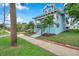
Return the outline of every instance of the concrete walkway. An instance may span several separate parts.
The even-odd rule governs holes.
[[[10,34],[10,31],[6,30],[5,31]]]
[[[62,56],[79,56],[79,51],[74,49],[69,48],[62,46],[51,43],[41,40],[36,39],[26,36],[22,34],[18,35],[18,37],[19,37],[26,40],[27,41],[33,44],[41,47],[57,55]],[[38,51],[39,51],[39,50],[38,49]]]
[[[10,36],[10,34],[6,34],[8,35],[1,35],[0,38]]]
[[[9,34],[1,35],[0,34],[0,38],[10,36],[10,34],[10,32],[6,30],[5,30],[8,34],[9,32]]]
[[[42,35],[34,34],[32,35],[31,36],[31,37],[36,38]]]

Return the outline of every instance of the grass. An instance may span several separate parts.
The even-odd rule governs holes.
[[[45,37],[47,36],[43,36],[37,37],[43,40],[46,40],[55,41],[55,42],[67,44],[79,47],[79,30],[70,30],[59,34],[55,36]]]
[[[3,29],[0,29],[0,35],[3,35],[8,33]]]
[[[44,49],[30,43],[20,38],[17,39],[17,47],[11,47],[11,39],[8,37],[4,37],[6,38],[0,38],[0,55],[3,56],[54,56],[56,55],[52,53],[48,51],[47,51]]]

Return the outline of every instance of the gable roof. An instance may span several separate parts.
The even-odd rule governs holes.
[[[50,3],[52,4],[47,4],[43,9],[43,10],[49,7],[56,7],[54,3]]]
[[[40,20],[43,19],[45,16],[52,15],[55,13],[65,14],[60,9],[53,10],[55,10],[46,14],[42,14],[42,15],[33,18],[33,19],[37,19]],[[52,6],[52,5],[48,4],[43,8],[44,9],[50,6]],[[55,5],[53,4],[53,5]]]
[[[52,15],[56,13],[62,13],[58,10],[47,14],[45,14],[41,15],[33,18],[33,19],[37,19],[40,20],[49,15]]]

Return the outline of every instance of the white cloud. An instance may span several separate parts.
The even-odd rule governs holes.
[[[21,3],[16,3],[16,8],[20,10],[25,10],[23,9],[29,10],[29,7],[25,6],[22,6]],[[9,6],[9,3],[5,3],[5,6]],[[3,8],[4,7],[4,3],[2,3]],[[27,3],[27,5],[28,5],[28,4]]]
[[[6,15],[6,21],[7,19],[6,23],[9,24],[10,24],[10,14]]]
[[[9,14],[7,15],[6,16],[6,20],[10,21],[10,14]]]
[[[1,25],[3,23],[1,19],[0,22]]]
[[[17,23],[21,23],[25,20],[21,18],[22,17],[17,17]]]
[[[17,23],[21,23],[25,20],[21,18],[22,17],[17,17]],[[10,15],[9,13],[6,17],[6,21],[7,19],[9,23],[10,21]]]
[[[29,10],[29,7],[25,6],[23,6],[19,3],[17,3],[16,6],[17,9],[22,10],[24,9]]]

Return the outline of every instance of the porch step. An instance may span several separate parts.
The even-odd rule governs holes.
[[[34,34],[30,37],[36,38],[42,35],[37,34]]]

